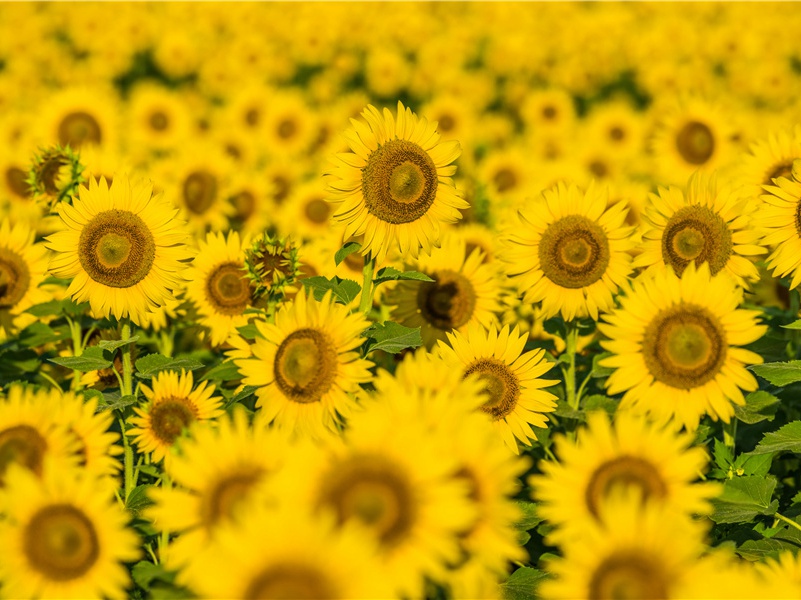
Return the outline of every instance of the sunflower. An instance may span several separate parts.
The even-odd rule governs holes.
[[[123,453],[123,448],[116,443],[121,440],[118,433],[110,431],[114,420],[112,411],[99,412],[97,398],[88,398],[77,396],[71,393],[65,393],[60,397],[52,395],[54,419],[66,425],[68,430],[78,441],[77,454],[80,466],[88,472],[101,476],[108,476],[116,474],[122,466],[117,456]]]
[[[386,294],[385,303],[393,307],[391,313],[393,319],[409,327],[421,327],[421,335],[427,348],[433,347],[437,340],[445,340],[447,332],[462,331],[471,323],[478,323],[487,329],[496,322],[495,312],[499,310],[498,298],[501,286],[497,270],[492,266],[484,263],[482,252],[478,248],[467,256],[465,240],[457,235],[447,235],[440,248],[432,250],[430,257],[421,257],[417,264],[408,265],[407,270],[421,271],[434,281],[429,282],[410,280],[402,280]]]
[[[139,84],[133,89],[129,102],[129,118],[130,144],[137,154],[142,155],[145,151],[166,150],[176,147],[187,139],[191,133],[191,115],[180,94],[160,86],[149,84]]]
[[[130,423],[135,426],[127,431],[127,435],[132,436],[141,453],[152,452],[152,461],[157,462],[169,454],[175,442],[185,429],[195,422],[216,418],[222,414],[221,397],[213,397],[215,386],[203,381],[193,390],[193,374],[182,370],[180,375],[174,371],[163,371],[153,377],[152,388],[142,384],[141,389],[148,401],[144,408],[134,407],[137,416],[131,418]]]
[[[239,407],[228,417],[222,418],[214,426],[207,422],[198,423],[191,428],[191,437],[180,441],[179,450],[165,466],[165,471],[178,488],[153,488],[149,494],[156,504],[147,509],[146,515],[158,529],[180,534],[169,547],[167,560],[175,569],[189,562],[196,550],[206,546],[222,525],[235,520],[240,512],[248,514],[266,501],[268,497],[266,482],[282,466],[288,443],[284,435],[267,427],[263,419],[257,418],[250,426],[245,408]]]
[[[520,107],[520,115],[526,127],[535,135],[563,133],[569,130],[574,126],[576,119],[576,112],[574,99],[568,91],[556,88],[533,91],[527,94]]]
[[[609,309],[613,304],[613,296],[628,277],[631,271],[629,250],[633,244],[630,236],[632,228],[624,226],[627,206],[621,201],[607,208],[607,194],[593,184],[583,193],[573,184],[568,186],[560,182],[555,188],[544,191],[539,201],[529,210],[519,210],[518,228],[509,230],[504,237],[508,250],[501,253],[501,259],[509,265],[507,273],[523,292],[525,302],[540,302],[546,319],[560,313],[565,320],[589,316],[597,320],[599,311]]]
[[[722,183],[715,177],[709,177],[697,172],[690,178],[685,195],[679,188],[659,189],[659,195],[651,194],[644,217],[650,227],[643,235],[642,251],[633,262],[634,267],[648,267],[648,271],[661,271],[670,266],[678,276],[692,261],[697,266],[705,262],[709,264],[711,274],[726,273],[741,287],[759,278],[758,270],[749,257],[767,252],[759,245],[760,233],[752,226],[754,205],[729,183]]]
[[[767,580],[776,581],[782,581],[791,586],[792,592],[787,594],[787,597],[797,596],[801,595],[801,556],[790,551],[785,550],[774,558],[770,557],[763,563],[757,563],[756,568],[764,575]]]
[[[0,512],[5,513],[5,519],[0,521],[0,543],[4,549],[4,558],[0,563],[0,579],[4,596],[11,598],[74,598],[123,597],[130,582],[128,571],[121,563],[135,561],[140,554],[138,537],[127,525],[129,515],[114,499],[114,484],[77,469],[61,469],[48,462],[41,479],[15,465],[8,470],[5,488],[0,496]]]
[[[619,102],[610,102],[594,108],[587,119],[587,133],[590,138],[595,140],[611,155],[616,158],[631,157],[640,153],[644,146],[644,120],[641,113],[639,113],[627,103]]]
[[[75,198],[72,205],[62,202],[57,209],[66,229],[47,237],[47,246],[55,252],[50,262],[50,271],[58,277],[73,279],[67,291],[76,302],[89,301],[94,314],[119,318],[130,317],[136,324],[145,313],[164,304],[172,297],[172,291],[181,286],[182,261],[189,257],[184,242],[186,235],[176,217],[177,210],[157,196],[152,196],[152,184],[144,180],[130,180],[126,174],[117,174],[110,189],[105,179],[91,179],[88,187],[80,186],[80,198]]]
[[[194,302],[200,316],[199,323],[211,331],[210,339],[213,346],[223,345],[229,337],[236,332],[236,328],[247,324],[248,318],[244,311],[253,305],[252,287],[245,268],[245,247],[237,232],[232,231],[226,236],[221,233],[208,233],[205,242],[200,240],[200,247],[187,274],[186,298]]]
[[[543,349],[522,353],[528,336],[506,326],[499,331],[493,327],[488,331],[475,323],[463,333],[457,332],[447,334],[448,344],[439,341],[439,352],[449,368],[461,372],[463,377],[474,375],[483,385],[484,403],[480,408],[492,421],[498,435],[515,454],[519,452],[517,439],[525,445],[531,445],[530,439],[536,437],[530,426],[545,427],[548,419],[543,413],[552,412],[556,407],[554,395],[541,389],[554,385],[559,382],[540,378],[555,365],[545,360]]]
[[[0,326],[6,330],[21,329],[35,321],[34,317],[23,312],[32,306],[50,300],[50,295],[38,285],[44,281],[48,263],[48,253],[43,243],[34,244],[34,234],[26,223],[20,222],[12,227],[7,219],[0,220]]]
[[[755,223],[763,232],[762,244],[773,247],[766,264],[776,277],[783,277],[792,274],[790,287],[795,289],[801,282],[801,182],[794,177],[790,179],[783,177],[776,180],[776,185],[763,186],[767,194],[761,196],[761,205],[755,214]]]
[[[310,515],[304,510],[292,507],[270,510],[249,507],[247,524],[228,525],[220,529],[211,545],[200,549],[186,570],[179,573],[179,580],[192,587],[202,598],[249,598],[315,600],[321,599],[340,600],[387,598],[392,596],[376,556],[375,543],[356,527],[337,527],[331,515]]]
[[[278,228],[283,234],[307,240],[312,240],[331,233],[331,217],[334,211],[332,204],[326,201],[327,194],[324,184],[318,180],[313,180],[296,186],[292,193],[282,205],[276,217]]]
[[[88,143],[102,145],[114,150],[117,146],[117,136],[120,129],[118,121],[119,101],[111,89],[103,87],[82,87],[69,88],[52,95],[41,108],[42,112],[40,137],[45,144],[57,143],[63,146],[69,146],[74,149]]]
[[[564,540],[562,548],[563,558],[547,561],[546,570],[553,574],[555,578],[545,580],[537,590],[542,598],[565,599],[585,598],[593,600],[603,600],[613,598],[638,598],[680,599],[689,582],[689,576],[701,577],[711,574],[711,569],[698,569],[697,562],[705,547],[703,540],[705,525],[678,514],[666,511],[657,504],[640,504],[641,499],[633,494],[614,494],[599,505],[599,522],[587,522],[578,537]]]
[[[242,233],[257,236],[274,224],[274,215],[276,211],[276,205],[273,199],[274,191],[269,181],[264,179],[261,170],[247,169],[236,174],[231,178],[229,202],[235,208],[230,220],[233,228],[242,231]]]
[[[760,355],[740,347],[759,339],[768,328],[757,323],[760,311],[738,309],[743,293],[728,277],[711,277],[708,262],[697,268],[691,262],[679,279],[671,270],[648,277],[639,277],[619,308],[604,316],[605,323],[599,323],[598,328],[608,339],[600,344],[615,355],[601,361],[601,365],[616,369],[606,381],[609,394],[625,392],[620,408],[630,407],[647,412],[660,422],[672,420],[694,431],[704,413],[729,423],[734,413],[733,404],[743,405],[745,401],[741,390],[752,391],[757,390],[757,381],[745,365],[762,363]]]
[[[793,162],[797,159],[801,159],[801,126],[796,125],[792,133],[786,129],[769,134],[766,138],[758,140],[751,145],[748,152],[742,156],[737,174],[737,179],[745,188],[744,192],[751,198],[758,200],[763,191],[763,186],[774,185],[774,180],[783,177],[791,179]]]
[[[461,216],[459,210],[469,207],[458,195],[449,177],[455,173],[455,166],[448,166],[461,154],[458,141],[440,143],[435,125],[414,114],[399,102],[397,119],[386,109],[381,113],[371,105],[361,113],[369,126],[352,119],[353,128],[344,133],[353,152],[337,154],[335,167],[328,177],[332,203],[339,204],[333,220],[345,223],[345,237],[365,235],[362,254],[370,253],[381,261],[392,246],[396,246],[401,253],[417,257],[421,247],[426,255],[438,241],[440,224],[456,222]]]
[[[315,113],[307,104],[302,94],[295,91],[272,91],[264,109],[263,143],[269,150],[271,154],[279,156],[298,156],[308,149],[314,141],[318,131]]]
[[[33,391],[29,388],[13,385],[6,390],[0,398],[0,488],[4,487],[4,482],[7,471],[12,464],[20,464],[41,477],[46,459],[65,465],[73,465],[78,461],[77,453],[80,449],[79,442],[66,430],[66,424],[55,415],[52,409],[54,404],[60,400],[60,394],[56,391]]]
[[[486,192],[493,206],[498,205],[518,206],[527,197],[532,193],[532,188],[535,184],[536,174],[533,170],[528,149],[516,144],[503,149],[494,151],[488,154],[478,167],[477,176],[479,181],[486,185]]]
[[[716,484],[694,483],[706,468],[709,457],[703,447],[693,447],[694,436],[656,425],[631,412],[621,411],[615,415],[613,425],[604,411],[589,414],[587,426],[579,431],[577,442],[560,435],[556,441],[556,451],[559,461],[542,461],[540,465],[543,475],[533,476],[530,480],[540,515],[558,528],[553,536],[569,540],[573,534],[580,534],[587,521],[598,521],[601,503],[618,487],[632,487],[640,491],[644,501],[659,504],[668,510],[690,516],[694,514],[709,514],[711,507],[709,500],[721,491]]]
[[[671,183],[683,183],[699,168],[710,172],[728,163],[733,152],[732,133],[730,121],[725,112],[717,105],[698,98],[684,98],[676,106],[666,109],[659,122],[651,140],[651,151],[656,162],[656,168],[662,180]]]
[[[351,394],[359,389],[359,384],[370,380],[371,376],[368,370],[372,363],[359,357],[357,349],[365,340],[360,336],[369,324],[362,313],[348,314],[348,307],[333,303],[330,292],[319,303],[302,291],[293,300],[283,304],[276,315],[274,324],[263,321],[255,322],[259,333],[252,346],[253,359],[236,360],[245,385],[257,386],[258,404],[266,418],[291,431],[298,431],[315,436],[321,436],[333,430],[342,417],[348,415],[356,403]]]

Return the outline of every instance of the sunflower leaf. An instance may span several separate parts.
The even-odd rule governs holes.
[[[303,285],[312,291],[316,300],[321,301],[327,291],[331,290],[336,301],[346,305],[351,303],[359,294],[361,290],[361,286],[356,282],[351,280],[334,277],[330,279],[320,276],[314,276],[302,280]]]
[[[179,371],[183,370],[190,371],[204,367],[203,363],[191,358],[177,358],[169,357],[159,354],[151,354],[138,359],[135,364],[136,368],[136,376],[143,379],[149,379],[158,373],[165,370],[170,370]]]
[[[785,425],[778,430],[774,432],[767,433],[751,453],[753,455],[791,451],[797,453],[801,453],[801,421],[796,420]]]
[[[748,424],[754,424],[766,420],[773,421],[778,405],[779,399],[773,395],[761,390],[749,394],[745,397],[746,403],[744,406],[735,405],[735,417],[739,420]]]
[[[52,328],[47,324],[37,321],[27,327],[19,333],[19,343],[23,346],[33,348],[49,343],[61,341],[69,338],[70,335],[69,326],[65,324],[56,328]]]
[[[134,565],[131,574],[134,581],[141,588],[148,590],[154,581],[160,580],[171,584],[174,579],[176,573],[165,570],[162,565],[156,565],[147,561],[141,561]]]
[[[384,323],[376,323],[364,331],[362,335],[367,339],[365,346],[365,354],[377,350],[382,350],[391,354],[396,354],[407,348],[415,348],[421,346],[423,342],[421,337],[420,328],[410,328],[394,322],[388,321]]]
[[[153,504],[154,502],[148,495],[148,490],[153,486],[146,484],[144,485],[140,485],[134,488],[127,497],[125,504],[126,509],[132,513],[134,517],[138,516],[144,508]]]
[[[771,539],[764,539],[760,540],[747,540],[741,546],[737,548],[736,553],[746,560],[755,561],[759,561],[768,558],[777,558],[779,554],[784,551],[789,551],[795,553],[798,551],[798,546],[789,542]]]
[[[782,325],[781,327],[787,329],[797,330],[801,330],[801,319],[786,325]]]
[[[132,337],[127,340],[101,340],[97,345],[98,347],[111,352],[115,352],[118,348],[134,343],[140,339],[138,335]]]
[[[82,356],[52,358],[47,360],[53,363],[69,369],[85,372],[103,369],[112,366],[112,361],[102,357],[90,355],[85,352]],[[87,348],[88,352],[92,348]]]
[[[537,597],[536,590],[540,583],[551,576],[547,572],[529,567],[522,567],[518,569],[508,578],[506,582],[500,585],[502,596],[505,600],[527,600]]]
[[[751,365],[748,368],[764,379],[776,386],[783,387],[796,382],[801,381],[801,360],[792,360],[794,361],[766,363],[759,365]]]
[[[132,395],[119,396],[119,392],[116,393],[104,394],[104,399],[106,403],[98,405],[98,411],[111,410],[121,410],[138,402],[137,397]]]
[[[717,523],[737,523],[751,521],[756,515],[773,515],[778,508],[778,501],[771,499],[777,480],[771,476],[764,477],[758,476],[743,476],[727,480],[724,484],[724,490],[721,496],[712,500],[715,510],[711,518]]]
[[[522,501],[515,501],[523,516],[520,521],[517,521],[513,526],[520,531],[528,531],[535,528],[538,524],[542,522],[543,518],[538,515],[536,509],[536,504],[532,502]]]
[[[351,241],[344,244],[335,254],[335,263],[337,266],[343,262],[349,255],[360,250],[362,245],[357,242]]]
[[[241,379],[242,375],[240,374],[236,365],[233,361],[229,360],[217,365],[208,370],[203,376],[199,378],[199,381],[209,380],[214,381],[229,381]]]
[[[392,267],[386,267],[381,269],[376,273],[376,277],[373,281],[376,286],[387,281],[396,280],[410,280],[426,282],[433,282],[434,280],[427,275],[423,273],[415,271],[401,271]]]

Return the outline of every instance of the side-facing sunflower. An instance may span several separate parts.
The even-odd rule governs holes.
[[[535,436],[530,426],[546,427],[547,417],[544,413],[552,412],[556,407],[556,396],[542,389],[559,382],[540,378],[555,364],[544,360],[544,349],[522,353],[528,336],[506,326],[499,331],[492,326],[489,331],[474,323],[463,335],[459,331],[447,334],[448,344],[439,341],[439,353],[450,369],[461,372],[463,377],[474,376],[480,380],[487,400],[480,409],[490,417],[499,436],[514,453],[519,453],[517,440],[528,446]]]
[[[396,118],[386,109],[381,113],[371,105],[361,113],[369,125],[351,119],[353,127],[344,134],[353,152],[337,154],[335,167],[327,177],[331,194],[330,201],[339,205],[333,219],[345,224],[345,237],[364,235],[363,254],[369,253],[381,261],[391,247],[397,247],[401,253],[417,257],[421,248],[426,255],[438,243],[440,223],[453,223],[461,218],[460,209],[466,209],[469,205],[460,198],[450,179],[457,167],[449,165],[461,154],[458,141],[440,143],[435,124],[417,116],[399,102]]]
[[[67,292],[77,302],[89,301],[94,314],[119,318],[130,317],[136,324],[145,313],[172,298],[172,291],[181,285],[182,261],[190,257],[185,245],[187,235],[176,217],[177,211],[171,204],[152,194],[152,184],[144,180],[130,180],[126,174],[117,174],[110,188],[105,179],[91,179],[87,188],[82,185],[72,205],[62,202],[56,206],[65,228],[47,238],[47,246],[55,252],[50,262],[50,271],[58,277],[73,278]]]
[[[757,381],[746,366],[763,362],[759,355],[740,347],[759,339],[768,327],[757,322],[760,311],[738,309],[743,293],[729,277],[711,277],[708,262],[697,268],[690,262],[680,279],[670,270],[650,276],[642,276],[636,280],[627,296],[621,299],[620,307],[604,316],[605,323],[599,323],[598,328],[609,340],[600,342],[603,347],[614,354],[599,363],[616,370],[605,382],[610,394],[625,392],[620,408],[630,407],[649,413],[659,422],[672,420],[694,431],[704,413],[728,423],[734,413],[733,404],[744,405],[743,391],[757,390]]]
[[[695,483],[699,474],[706,469],[708,457],[704,448],[692,446],[694,435],[676,433],[672,428],[655,425],[641,416],[624,411],[616,413],[613,424],[604,411],[589,414],[587,427],[580,429],[576,442],[560,435],[556,440],[557,461],[542,461],[539,466],[543,474],[531,477],[530,481],[540,514],[557,528],[552,535],[561,540],[580,535],[587,521],[598,521],[601,503],[619,487],[634,487],[645,501],[661,505],[667,510],[689,516],[710,513],[711,505],[707,501],[721,491],[716,484]]]
[[[322,436],[332,431],[343,416],[347,416],[356,403],[351,394],[359,389],[359,383],[369,381],[371,376],[368,370],[372,363],[359,357],[357,349],[363,342],[361,334],[369,324],[362,313],[349,314],[346,306],[333,303],[330,292],[319,302],[302,291],[296,295],[295,300],[282,305],[275,317],[275,323],[255,321],[259,334],[251,347],[253,358],[234,361],[242,374],[244,384],[257,386],[258,406],[269,421],[275,421],[279,426],[315,436]]]
[[[155,463],[170,455],[171,448],[182,432],[194,422],[216,418],[223,413],[220,397],[212,397],[216,387],[204,381],[193,389],[193,374],[182,370],[180,375],[174,371],[163,371],[153,377],[152,388],[142,384],[141,389],[148,401],[144,408],[134,407],[137,416],[130,418],[130,422],[134,427],[127,430],[126,434],[133,437],[141,453],[152,452],[152,458]]]
[[[775,185],[764,186],[764,190],[768,193],[761,196],[761,205],[755,215],[756,226],[760,228],[763,233],[762,243],[773,248],[767,260],[767,266],[777,278],[791,275],[790,287],[795,289],[801,282],[801,181],[793,175],[793,179],[781,177],[775,181]],[[795,165],[800,167],[801,161],[796,161]]]
[[[715,177],[708,177],[696,172],[690,179],[685,194],[678,188],[659,188],[659,195],[651,194],[644,216],[650,227],[643,235],[642,252],[633,260],[634,267],[648,267],[648,271],[659,271],[671,267],[677,275],[681,275],[688,264],[693,261],[697,267],[704,262],[709,263],[711,274],[726,273],[741,287],[759,278],[758,270],[749,257],[767,252],[759,243],[760,233],[752,225],[755,206],[729,183],[723,183]]]
[[[748,153],[743,154],[740,161],[740,167],[736,174],[737,180],[745,187],[744,192],[757,201],[763,192],[763,186],[774,185],[774,180],[782,177],[791,178],[793,162],[801,157],[801,125],[796,125],[792,132],[786,129],[771,133],[767,137],[758,140],[751,145]]]
[[[243,312],[253,304],[253,290],[245,268],[245,244],[240,239],[239,233],[231,231],[226,235],[212,232],[207,235],[205,241],[199,241],[199,250],[187,275],[186,297],[194,303],[200,316],[200,324],[209,329],[211,344],[217,346],[224,344],[232,334],[236,334],[236,328],[246,325],[248,318]]]
[[[5,485],[0,493],[0,512],[6,516],[0,523],[0,536],[4,557],[0,564],[0,581],[4,596],[11,598],[75,598],[122,597],[130,583],[128,571],[121,563],[135,561],[140,554],[138,537],[127,525],[129,515],[114,499],[114,485],[106,479],[97,479],[94,474],[75,469],[59,468],[47,462],[41,479],[15,465],[9,469]]]
[[[626,281],[631,270],[629,250],[632,246],[631,227],[624,226],[627,205],[621,201],[608,207],[606,193],[592,183],[584,193],[575,185],[559,183],[556,187],[544,191],[539,201],[529,210],[520,210],[518,226],[505,234],[507,249],[499,255],[509,266],[507,272],[522,292],[526,302],[541,302],[545,319],[560,313],[565,320],[588,316],[597,320],[599,312],[613,306],[613,296]]]
[[[49,294],[38,286],[43,282],[48,264],[48,253],[44,245],[40,243],[34,244],[34,233],[26,223],[20,221],[12,227],[6,218],[0,221],[0,328],[8,330],[22,328],[36,320],[32,315],[23,314],[29,307],[50,300]]]

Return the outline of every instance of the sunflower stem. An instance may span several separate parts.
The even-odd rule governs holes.
[[[568,368],[565,377],[565,398],[569,406],[574,410],[578,410],[580,397],[576,390],[576,369],[575,360],[578,338],[578,327],[575,321],[571,320],[566,323],[567,330],[566,333],[566,353],[568,357]]]
[[[134,487],[133,460],[133,451],[131,447],[126,433],[124,417],[120,414],[119,419],[124,451],[124,500],[126,504],[129,496]]]
[[[375,264],[375,259],[370,252],[364,256],[363,280],[359,310],[365,314],[369,313],[373,302],[373,275]]]
[[[723,426],[724,443],[732,452],[734,455],[736,441],[737,427],[737,419],[731,419],[730,423],[724,423]]]
[[[54,388],[60,392],[62,392],[63,391],[60,385],[51,377],[45,373],[40,371],[39,375],[51,384]]]
[[[794,521],[777,512],[773,515],[778,519],[781,520],[796,528],[797,529],[801,530],[801,525]]]
[[[69,326],[73,344],[73,356],[77,357],[82,355],[83,347],[80,324],[67,317],[67,321]],[[73,377],[70,388],[73,391],[79,391],[82,387],[82,377],[81,372],[77,370],[73,370]]]
[[[131,360],[131,348],[125,347],[125,346],[120,350],[122,351],[123,373],[123,384],[124,388],[122,391],[122,396],[131,395],[133,391],[132,382],[132,374],[133,370]],[[131,337],[131,329],[132,331],[130,320],[126,318],[122,323],[121,341],[128,341]]]

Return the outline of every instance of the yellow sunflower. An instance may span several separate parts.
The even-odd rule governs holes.
[[[34,233],[25,222],[20,222],[12,227],[7,219],[1,219],[0,224],[0,327],[7,330],[21,329],[35,321],[35,317],[24,313],[29,307],[50,300],[50,295],[38,285],[44,281],[48,263],[48,252],[42,243],[34,244]]]
[[[141,389],[148,401],[144,408],[134,407],[137,416],[130,418],[130,422],[134,427],[127,430],[127,435],[132,436],[141,453],[152,452],[152,461],[157,462],[163,458],[168,457],[175,442],[184,430],[194,422],[217,418],[224,412],[221,408],[222,397],[213,397],[215,386],[203,381],[193,390],[193,374],[182,370],[180,375],[174,371],[163,371],[153,377],[152,388],[142,384]]]
[[[0,488],[3,487],[7,469],[13,464],[18,464],[41,476],[46,460],[56,461],[60,464],[73,465],[78,461],[77,453],[80,448],[78,441],[67,429],[67,424],[58,418],[52,409],[54,404],[60,400],[60,393],[56,391],[33,391],[29,388],[14,385],[5,390],[0,397]]]
[[[327,194],[324,184],[316,179],[296,186],[292,193],[281,206],[276,218],[278,229],[283,234],[306,240],[313,240],[330,234],[332,230],[332,224],[331,217],[334,211],[333,205],[326,201]]]
[[[146,515],[158,529],[180,534],[171,544],[165,554],[170,568],[178,568],[189,562],[198,548],[205,547],[224,524],[237,520],[238,516],[250,515],[250,511],[265,503],[269,496],[265,484],[282,465],[288,445],[285,435],[268,427],[262,418],[256,418],[250,425],[245,408],[239,407],[233,414],[213,424],[206,422],[198,423],[191,428],[191,437],[180,441],[180,449],[164,467],[176,487],[151,489],[150,496],[156,504],[147,509]]]
[[[521,210],[518,214],[519,219],[516,229],[511,229],[503,236],[508,249],[499,256],[509,265],[507,273],[523,292],[525,302],[541,302],[545,319],[560,313],[565,320],[589,316],[597,320],[599,311],[606,310],[613,305],[613,296],[626,281],[631,271],[631,258],[628,252],[632,246],[631,227],[624,226],[627,204],[620,202],[607,207],[607,193],[593,184],[583,193],[576,186],[559,183],[556,187],[543,192],[539,201],[529,210]]]
[[[108,476],[116,474],[122,466],[118,457],[123,453],[123,447],[119,445],[120,435],[110,430],[114,420],[112,410],[98,412],[97,398],[86,399],[71,393],[64,393],[62,397],[52,396],[54,418],[65,425],[70,433],[78,440],[77,453],[79,464],[85,471],[101,476]]]
[[[788,593],[788,597],[795,596],[801,596],[801,555],[788,551],[783,551],[775,558],[767,558],[764,563],[756,563],[756,567],[768,580],[785,582],[792,591]]]
[[[5,598],[70,598],[123,597],[130,584],[129,570],[120,563],[134,562],[141,554],[138,537],[127,525],[130,516],[114,499],[114,484],[78,469],[62,469],[48,462],[41,479],[14,465],[8,470],[6,484],[0,495],[0,511],[6,518],[0,521],[0,536],[4,557],[0,564],[0,582]]]
[[[369,253],[380,261],[393,246],[402,253],[417,257],[421,248],[426,255],[438,243],[440,224],[455,222],[461,218],[459,210],[469,207],[459,196],[450,178],[455,172],[455,166],[448,166],[461,154],[458,141],[440,143],[435,124],[417,116],[399,102],[396,118],[385,108],[383,114],[371,105],[361,113],[368,125],[352,119],[353,128],[344,133],[353,152],[336,154],[336,165],[328,177],[331,201],[339,205],[333,219],[345,224],[345,237],[364,235],[363,255]]]
[[[557,384],[557,380],[540,379],[555,364],[544,360],[544,349],[522,352],[528,336],[506,326],[499,331],[492,326],[489,331],[476,324],[467,328],[464,334],[457,332],[447,334],[448,344],[439,341],[439,353],[449,368],[461,372],[463,377],[474,375],[482,383],[485,401],[480,409],[490,417],[498,435],[515,454],[519,452],[517,440],[528,446],[536,436],[530,426],[545,427],[548,421],[544,413],[554,412],[556,396],[542,389]]]
[[[375,543],[357,527],[337,527],[331,515],[311,515],[302,508],[287,506],[276,511],[249,506],[247,524],[228,525],[220,529],[211,545],[197,549],[191,564],[179,574],[179,581],[189,586],[203,598],[250,598],[312,600],[350,600],[392,597],[392,593],[377,557]]]
[[[79,198],[75,198],[72,205],[63,202],[57,205],[65,229],[48,237],[47,244],[55,253],[50,262],[50,271],[58,277],[73,279],[67,291],[76,302],[89,301],[94,314],[119,318],[130,317],[136,324],[145,313],[164,304],[181,284],[182,261],[189,257],[184,243],[187,236],[176,217],[177,211],[171,204],[152,194],[152,184],[144,180],[130,180],[126,174],[117,174],[110,189],[105,179],[91,179],[88,188],[81,185]]]
[[[648,272],[662,271],[670,266],[677,275],[682,274],[687,265],[693,262],[698,266],[705,262],[709,264],[711,274],[726,273],[741,287],[759,278],[758,270],[749,257],[767,253],[759,244],[760,234],[753,226],[754,205],[730,184],[721,182],[717,177],[709,177],[697,172],[690,178],[685,195],[680,188],[659,189],[659,195],[651,194],[644,217],[650,227],[643,235],[642,252],[633,260],[634,267],[648,267]]]
[[[183,100],[181,95],[168,89],[153,84],[139,84],[134,89],[129,100],[129,112],[128,116],[131,147],[135,154],[148,158],[145,154],[157,150],[166,150],[177,147],[180,143],[185,142],[191,133],[191,113]]]
[[[368,327],[368,322],[362,313],[349,314],[347,307],[333,303],[329,292],[319,303],[302,291],[293,300],[283,304],[275,317],[275,324],[257,320],[256,325],[260,335],[252,345],[253,358],[234,361],[243,375],[243,384],[257,386],[258,405],[267,419],[292,432],[296,431],[314,436],[322,436],[333,431],[342,417],[346,417],[356,404],[351,394],[359,389],[359,384],[370,380],[370,361],[360,358],[357,350],[364,341],[360,334]]]
[[[391,311],[392,319],[409,327],[421,327],[421,335],[427,348],[433,347],[437,340],[445,340],[447,332],[462,331],[471,323],[477,323],[486,328],[497,322],[495,314],[500,308],[498,300],[501,286],[497,270],[492,266],[484,263],[482,251],[475,249],[468,257],[465,239],[457,235],[446,235],[441,247],[433,249],[429,257],[421,257],[417,263],[407,265],[407,270],[421,271],[435,281],[429,282],[402,280],[386,294],[385,303],[393,307]]]
[[[224,344],[231,335],[236,333],[236,328],[246,325],[249,317],[243,313],[254,303],[250,280],[245,269],[245,244],[240,239],[239,233],[231,231],[227,236],[221,233],[208,233],[205,241],[200,241],[199,251],[193,260],[191,269],[187,273],[186,298],[194,302],[200,316],[199,323],[209,329],[211,344],[217,346]]]
[[[728,277],[711,277],[708,262],[697,268],[690,262],[680,279],[670,270],[636,280],[627,296],[621,299],[620,307],[604,316],[605,323],[599,323],[598,328],[608,339],[600,344],[615,355],[601,361],[601,365],[616,369],[605,382],[610,394],[625,392],[620,408],[630,407],[649,413],[659,422],[673,421],[694,431],[704,413],[728,423],[735,411],[732,403],[741,405],[745,402],[742,391],[757,390],[757,381],[746,366],[763,362],[759,355],[740,347],[760,338],[768,327],[758,324],[759,311],[738,309],[743,293]]]
[[[758,200],[763,191],[763,185],[775,185],[773,180],[782,177],[791,178],[793,162],[797,159],[801,159],[801,126],[796,125],[792,133],[787,129],[772,133],[765,138],[758,140],[751,145],[748,152],[743,155],[736,175],[739,182],[746,186],[744,192],[751,198]]]
[[[264,109],[263,142],[271,154],[282,156],[297,156],[308,150],[315,139],[318,132],[316,113],[308,106],[302,94],[294,91],[273,91],[270,95]]]
[[[721,491],[717,484],[696,483],[697,477],[707,468],[708,456],[703,447],[692,447],[694,440],[693,434],[677,433],[672,428],[658,426],[631,412],[621,411],[616,414],[613,425],[604,411],[589,414],[587,427],[580,429],[576,442],[560,435],[556,440],[557,461],[541,461],[540,468],[544,474],[530,478],[534,498],[538,501],[538,513],[559,529],[552,534],[555,538],[568,539],[582,532],[588,521],[598,521],[601,503],[618,487],[632,487],[639,491],[645,501],[658,504],[668,510],[690,516],[694,514],[708,514],[711,509],[709,500]]]
[[[573,600],[579,598],[602,600],[613,598],[652,599],[681,599],[691,576],[700,577],[713,573],[711,569],[698,569],[697,562],[705,548],[704,539],[706,524],[665,510],[657,504],[640,504],[641,500],[636,494],[614,494],[599,504],[599,522],[588,522],[577,537],[565,539],[561,549],[563,558],[546,562],[546,570],[555,576],[544,581],[538,589],[538,594],[545,598]]]
[[[792,275],[790,287],[795,289],[801,282],[801,182],[794,177],[790,179],[783,177],[776,180],[776,185],[763,186],[767,194],[761,196],[761,204],[755,215],[756,226],[762,229],[763,234],[762,243],[773,248],[767,260],[767,266],[777,278]]]
[[[119,101],[111,89],[100,86],[89,87],[81,86],[65,89],[49,97],[41,108],[42,113],[39,121],[41,125],[40,138],[46,144],[58,143],[63,146],[69,146],[74,149],[86,144],[97,144],[115,150],[117,146],[117,138],[121,129],[119,125]]]

